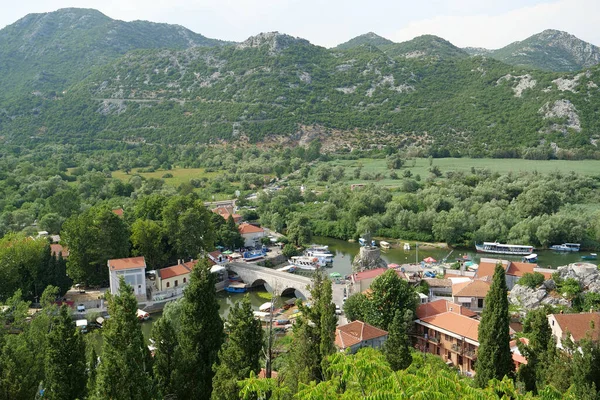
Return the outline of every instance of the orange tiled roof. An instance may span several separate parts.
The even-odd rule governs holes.
[[[52,244],[50,245],[51,249],[51,254],[54,256],[58,256],[59,253],[61,253],[63,258],[67,258],[69,255],[69,251],[67,247],[63,247],[62,245],[58,244]]]
[[[261,368],[261,369],[259,372],[258,377],[259,379],[263,379],[266,378],[266,370],[265,368]],[[276,371],[271,371],[271,378],[277,378],[278,376],[278,372]]]
[[[448,279],[430,278],[424,278],[424,281],[427,282],[430,287],[451,287],[452,285],[452,281]]]
[[[435,315],[430,317],[422,318],[421,321],[430,324],[434,326],[478,342],[478,334],[479,320],[452,312],[446,312],[441,314]]]
[[[593,340],[600,340],[600,313],[581,313],[579,314],[552,314],[559,325],[563,333],[570,332],[576,342],[586,337],[586,335],[589,331]],[[593,322],[594,330],[591,329],[591,325]]]
[[[338,348],[344,349],[364,341],[388,335],[388,332],[375,327],[366,323],[357,320],[345,325],[336,328],[336,332],[335,343]]]
[[[180,264],[160,269],[159,272],[161,279],[166,279],[178,276],[185,275],[190,273],[193,266],[188,266],[193,262],[187,262],[189,263]]]
[[[481,258],[480,262],[475,276],[478,278],[482,278],[486,276],[493,276],[494,274],[497,263],[501,262],[503,267],[506,271],[509,264],[508,260],[493,259],[487,258]]]
[[[445,299],[441,299],[428,303],[418,305],[416,311],[416,315],[418,319],[422,319],[428,317],[434,316],[442,313],[451,312],[471,318],[476,316],[477,314],[467,308],[455,303],[449,301]]]
[[[486,296],[490,288],[491,284],[488,280],[473,280],[471,281],[463,282],[452,285],[452,295],[459,297],[475,297],[482,298]]]
[[[245,234],[256,233],[264,232],[263,228],[259,227],[247,223],[243,223],[238,226],[239,233],[243,235]]]
[[[110,270],[122,270],[140,268],[146,268],[145,258],[142,256],[139,257],[125,258],[120,259],[108,260],[108,265]]]
[[[387,268],[375,268],[377,269],[366,270],[358,273],[354,273],[352,277],[355,282],[359,282],[365,279],[375,278],[383,274],[390,269]],[[393,269],[399,277],[406,280],[406,275],[401,271],[397,269]]]
[[[230,215],[233,217],[234,221],[239,221],[242,217],[242,216],[233,212],[233,207],[229,207],[221,206],[211,210],[212,212],[217,214],[224,218],[226,220],[228,219]]]
[[[111,211],[115,214],[119,216],[123,216],[124,212],[122,208],[118,208],[120,209],[114,209]]]

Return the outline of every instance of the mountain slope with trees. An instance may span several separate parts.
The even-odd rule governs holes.
[[[143,21],[126,22],[112,19],[96,10],[90,9],[67,8],[48,13],[30,14],[0,30],[0,72],[0,98],[11,90],[40,92],[52,96],[88,75],[92,68],[109,63],[129,51],[136,49],[165,48],[182,49],[199,46],[215,46],[225,43],[218,40],[206,38],[181,26]]]

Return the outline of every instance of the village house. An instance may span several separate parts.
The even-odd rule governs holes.
[[[155,289],[160,292],[164,292],[172,290],[176,291],[177,287],[181,289],[189,282],[191,272],[198,260],[191,260],[187,262],[183,260],[178,260],[178,264],[157,270],[157,279]],[[211,265],[211,272],[217,274],[217,289],[220,289],[219,283],[223,282],[227,276],[226,268],[223,266],[227,261],[220,251],[214,251],[207,254],[209,262]]]
[[[567,338],[573,342],[576,343],[589,336],[594,342],[600,340],[600,313],[594,312],[589,313],[567,314],[549,314],[547,318],[552,331],[552,334],[556,340],[556,347],[563,349],[563,343]]]
[[[376,268],[355,273],[351,275],[351,280],[353,287],[353,292],[363,292],[370,288],[371,284],[375,278],[385,273],[389,268]],[[400,278],[406,280],[405,274],[398,269],[394,269]]]
[[[124,210],[121,208],[117,208],[119,209],[113,209],[112,212],[116,215],[120,217],[123,217],[124,215]]]
[[[146,267],[145,258],[143,256],[137,257],[127,258],[108,260],[109,278],[111,295],[117,294],[119,290],[119,277],[123,276],[125,283],[132,287],[134,295],[140,300],[146,300],[146,286],[145,273]]]
[[[241,215],[237,214],[234,212],[234,208],[231,206],[220,206],[211,210],[212,212],[217,214],[224,218],[226,220],[228,220],[229,216],[232,216],[235,223],[237,224],[241,223],[243,218]]]
[[[481,279],[488,277],[493,277],[496,265],[500,262],[505,271],[506,281],[509,292],[522,276],[526,273],[540,272],[544,275],[545,279],[551,279],[551,274],[546,269],[538,268],[537,264],[533,263],[517,262],[505,260],[486,258],[481,258],[475,277]]]
[[[350,353],[354,353],[364,347],[380,348],[385,342],[388,336],[388,332],[380,329],[359,320],[337,327],[335,333],[335,345],[339,350],[343,352],[348,350]]]
[[[450,297],[452,294],[452,281],[448,279],[430,278],[424,278],[423,280],[428,284],[429,288],[429,293],[430,297],[441,296],[446,296]]]
[[[238,227],[239,232],[244,240],[244,246],[248,248],[255,247],[259,247],[261,244],[261,238],[265,236],[265,232],[263,228],[251,224],[245,223],[241,223]]]
[[[56,259],[60,255],[63,259],[67,259],[69,256],[69,252],[68,248],[57,243],[54,243],[50,245],[51,251],[51,255],[55,257]]]
[[[479,344],[478,339],[478,330],[480,321],[476,318],[477,314],[467,308],[444,299],[440,299],[426,304],[418,305],[416,312],[417,318],[415,322],[416,338],[417,336],[416,348],[421,351],[437,355],[450,365],[456,366],[462,373],[468,376],[473,376],[475,372],[475,366]],[[519,353],[516,357],[513,352],[513,360],[515,364],[524,362]],[[511,329],[511,334],[515,333]]]
[[[470,280],[463,282],[456,283],[452,285],[452,298],[454,303],[459,304],[475,312],[481,312],[484,307],[485,298],[491,287],[491,282],[487,279],[478,279],[476,280]]]

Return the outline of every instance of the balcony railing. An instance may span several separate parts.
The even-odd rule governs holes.
[[[438,337],[429,337],[429,341],[434,343],[438,344],[440,340]]]
[[[459,352],[461,350],[457,344],[452,344],[451,346],[451,350],[457,352]]]

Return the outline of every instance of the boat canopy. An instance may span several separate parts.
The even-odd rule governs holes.
[[[259,305],[259,310],[262,311],[266,311],[271,309],[271,307],[272,303],[270,302],[265,302],[267,303],[263,303],[260,307]]]
[[[215,265],[211,267],[210,272],[212,273],[216,273],[221,272],[226,270],[225,266]]]

